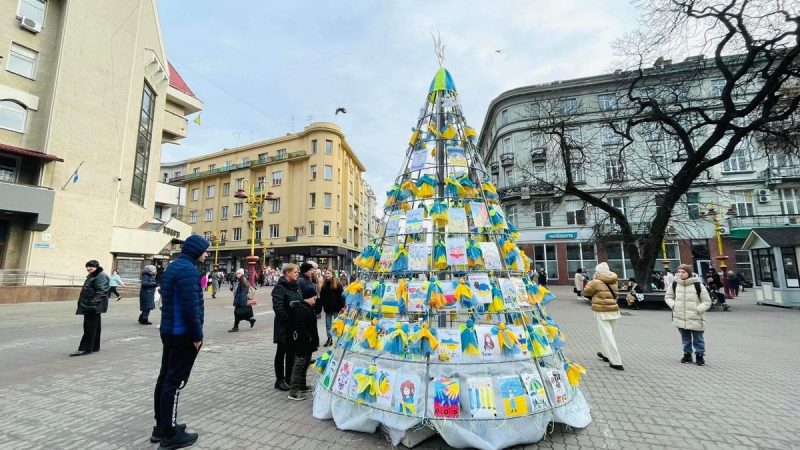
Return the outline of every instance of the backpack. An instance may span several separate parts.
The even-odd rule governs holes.
[[[701,282],[697,281],[693,282],[698,298],[702,297],[701,296],[701,290],[702,292]],[[674,294],[676,291],[677,281],[673,281],[672,284],[672,288]]]

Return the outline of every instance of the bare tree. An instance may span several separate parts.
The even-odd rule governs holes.
[[[715,0],[649,0],[637,2],[643,13],[641,28],[619,40],[615,46],[623,59],[613,77],[618,91],[611,96],[612,107],[602,108],[592,121],[604,124],[591,135],[580,135],[576,130],[586,109],[557,98],[544,98],[533,104],[525,119],[532,134],[532,145],[558,149],[558,161],[549,160],[548,168],[559,173],[557,177],[543,177],[530,165],[521,165],[524,181],[532,181],[544,192],[552,191],[578,198],[599,213],[601,229],[605,219],[623,243],[639,282],[648,280],[675,209],[690,188],[706,181],[708,170],[728,160],[738,150],[756,140],[763,142],[766,152],[797,152],[798,132],[797,114],[800,101],[800,18],[797,4],[779,1]],[[621,192],[630,189],[652,193],[653,201],[624,208],[609,202],[609,191]],[[600,158],[606,182],[601,187],[583,182],[583,171],[591,161],[595,170]],[[677,66],[657,55],[697,54]],[[708,91],[708,79],[718,80]],[[594,149],[603,148],[602,156]]]

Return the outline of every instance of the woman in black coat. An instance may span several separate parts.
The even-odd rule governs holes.
[[[284,391],[288,391],[294,360],[294,353],[292,349],[291,326],[291,311],[290,302],[295,301],[302,301],[303,299],[297,284],[300,269],[294,264],[284,264],[283,269],[283,274],[278,281],[272,292],[273,310],[275,314],[273,342],[277,344],[277,348],[274,363],[276,377],[275,388]]]
[[[70,356],[80,356],[87,355],[100,350],[101,324],[101,314],[107,312],[109,287],[109,278],[97,260],[89,260],[85,266],[88,273],[79,297],[76,315],[84,315],[83,330],[83,335],[77,352],[70,354]]]
[[[345,303],[343,295],[343,288],[339,280],[330,270],[326,270],[324,274],[324,282],[319,295],[325,315],[326,330],[327,336],[327,340],[324,345],[326,347],[332,344],[332,336],[330,328],[333,320],[344,307]]]
[[[141,312],[138,321],[139,324],[146,325],[153,325],[149,320],[149,315],[151,310],[155,309],[155,303],[154,299],[156,289],[158,285],[156,276],[157,270],[154,265],[146,265],[142,274],[139,298]]]
[[[243,320],[250,322],[251,329],[256,321],[254,317],[252,306],[247,304],[247,299],[248,293],[251,288],[249,284],[249,280],[244,276],[244,270],[240,268],[236,271],[234,284],[230,287],[234,294],[233,302],[234,310],[234,327],[227,331],[232,332],[239,332],[238,323]]]

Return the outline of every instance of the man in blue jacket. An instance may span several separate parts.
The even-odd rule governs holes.
[[[191,446],[198,438],[197,433],[187,433],[185,424],[177,424],[177,409],[180,390],[186,386],[193,364],[202,344],[203,338],[204,305],[199,273],[196,267],[197,262],[203,263],[207,256],[208,241],[197,235],[192,235],[183,242],[181,254],[167,268],[163,275],[161,282],[162,309],[160,331],[163,347],[161,366],[154,393],[155,426],[150,441],[161,443],[159,448],[168,449],[176,449]]]

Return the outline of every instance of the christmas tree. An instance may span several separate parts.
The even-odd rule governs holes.
[[[453,79],[444,67],[438,68],[410,138],[401,170],[387,194],[381,231],[356,260],[359,278],[345,288],[346,308],[333,322],[334,345],[316,361],[321,375],[315,390],[314,417],[334,420],[339,429],[373,432],[382,424],[396,445],[408,431],[424,426],[436,430],[450,446],[492,449],[539,441],[552,421],[582,428],[591,422],[588,406],[578,387],[583,368],[564,356],[565,337],[545,307],[555,296],[529,278],[530,260],[516,244],[517,230],[505,217],[496,190],[477,150],[475,130],[466,125]]]

